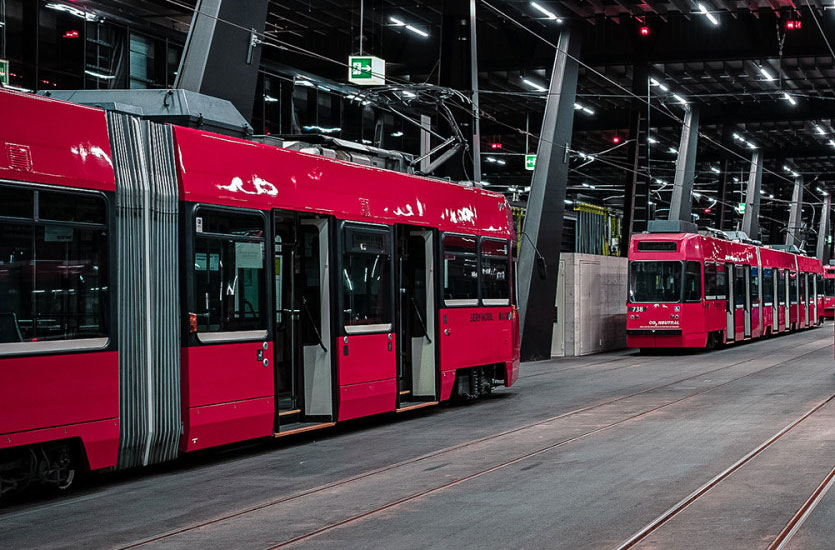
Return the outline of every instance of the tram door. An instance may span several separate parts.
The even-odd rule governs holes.
[[[810,327],[810,315],[811,307],[809,278],[807,273],[803,273],[801,276],[801,294],[804,306],[804,321],[805,327]]]
[[[744,338],[751,338],[752,334],[752,302],[751,298],[752,290],[752,277],[751,266],[744,266],[744,291],[745,297],[743,307],[744,305]]]
[[[773,290],[772,299],[772,334],[777,334],[779,331],[779,290],[778,292],[780,278],[778,269],[771,269],[772,276],[771,278]]]
[[[726,341],[735,341],[735,305],[736,301],[735,297],[734,272],[734,265],[729,263],[726,266],[727,297],[726,308]]]
[[[276,427],[279,432],[291,430],[304,423],[332,420],[333,413],[331,356],[328,345],[330,337],[330,296],[328,219],[302,216],[293,212],[275,211],[273,217],[274,241],[274,355],[276,398]]]
[[[791,286],[790,281],[791,275],[789,270],[784,270],[785,297],[786,295],[785,304],[785,329],[788,330],[791,328],[791,303],[792,299],[791,292]]]
[[[398,367],[398,409],[416,406],[423,402],[433,402],[437,400],[436,390],[437,370],[436,354],[435,275],[435,235],[432,230],[397,224],[395,228],[397,297],[396,304]]]

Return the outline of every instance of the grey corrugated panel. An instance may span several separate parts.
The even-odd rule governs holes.
[[[179,360],[180,330],[178,261],[178,200],[176,170],[173,151],[173,136],[170,128],[140,121],[132,116],[110,112],[108,116],[117,186],[117,311],[120,384],[120,407],[121,429],[118,467],[125,468],[176,458],[181,429]]]
[[[181,430],[180,389],[180,314],[179,306],[178,189],[174,152],[173,132],[170,127],[146,122],[147,147],[152,186],[152,273],[153,281],[152,290],[153,310],[155,314],[153,330],[155,411],[154,420],[154,432],[149,455],[149,462],[158,462],[176,458]]]

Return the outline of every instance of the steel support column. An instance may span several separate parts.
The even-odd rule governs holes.
[[[827,240],[830,214],[831,216],[831,195],[826,195],[824,201],[822,208],[818,233],[817,238],[816,255],[824,264],[828,264],[828,259]]]
[[[695,173],[695,164],[698,141],[699,119],[699,111],[697,107],[691,105],[686,112],[682,129],[681,140],[676,165],[671,202],[668,218],[671,221],[692,222],[692,196]]]
[[[725,230],[726,214],[726,204],[728,201],[728,183],[731,177],[729,173],[729,161],[725,159],[721,163],[720,186],[720,193],[717,206],[718,210],[716,229]]]
[[[790,245],[794,245],[800,247],[802,240],[801,236],[803,196],[804,188],[802,176],[795,178],[788,226],[787,228],[785,244]]]
[[[745,211],[743,217],[742,231],[750,238],[758,241],[760,237],[759,217],[761,188],[763,164],[761,152],[755,151],[752,156],[745,202]]]
[[[470,0],[470,30],[471,74],[472,96],[473,126],[473,135],[472,139],[473,153],[473,181],[480,182],[482,178],[481,173],[480,124],[479,96],[478,77],[477,40],[476,0]]]
[[[541,132],[537,148],[537,162],[532,178],[524,229],[520,236],[519,283],[520,322],[522,331],[521,354],[523,360],[536,360],[550,357],[564,211],[564,205],[569,168],[569,150],[572,134],[578,72],[580,35],[567,28],[560,35],[550,83]]]

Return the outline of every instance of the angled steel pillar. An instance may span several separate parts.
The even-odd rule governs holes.
[[[750,169],[745,202],[745,211],[743,217],[742,231],[747,234],[750,239],[759,240],[760,233],[759,220],[760,201],[763,164],[760,151],[753,152]]]
[[[820,223],[817,238],[816,255],[824,264],[828,264],[828,259],[827,240],[830,214],[831,216],[831,195],[826,195],[823,203],[820,219]]]
[[[802,216],[803,196],[804,188],[802,176],[795,178],[788,226],[787,228],[785,244],[790,245],[795,245],[800,247],[802,240],[801,234],[802,224]]]
[[[549,359],[552,337],[565,199],[569,167],[569,149],[571,140],[578,73],[577,59],[580,47],[580,35],[567,28],[560,34],[537,151],[537,160],[532,179],[523,231],[520,236],[519,283],[520,322],[522,331],[521,354],[523,360]]]
[[[692,196],[695,173],[695,166],[699,126],[699,111],[697,107],[691,105],[686,112],[682,129],[681,140],[676,165],[673,188],[668,220],[692,223]]]
[[[470,65],[471,71],[472,99],[473,121],[473,134],[472,138],[473,150],[473,181],[480,182],[482,178],[481,174],[480,123],[479,97],[478,76],[477,41],[476,0],[470,0],[470,43],[471,61]]]
[[[726,202],[728,202],[728,184],[731,177],[729,173],[729,161],[725,159],[721,163],[720,186],[720,193],[717,206],[718,210],[717,219],[717,224],[716,228],[724,231],[726,219]]]
[[[251,120],[259,68],[262,42],[258,37],[264,32],[269,0],[198,0],[194,13],[175,82],[175,87],[229,100],[247,120]]]

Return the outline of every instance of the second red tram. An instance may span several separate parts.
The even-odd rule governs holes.
[[[820,260],[787,251],[697,233],[647,233],[632,236],[629,252],[629,285],[627,309],[627,346],[633,348],[702,348],[758,338],[820,325],[824,317],[824,272]]]
[[[830,319],[835,318],[835,265],[825,265],[823,274],[824,280],[824,292],[823,305],[825,317]]]
[[[519,369],[518,319],[513,304],[511,251],[515,237],[508,204],[503,195],[180,127],[153,123],[131,116],[3,90],[0,94],[0,234],[0,494],[19,489],[33,478],[66,487],[80,464],[91,469],[128,468],[171,460],[184,453],[255,438],[292,434],[364,416],[434,405],[456,394],[472,397],[515,383]]]

